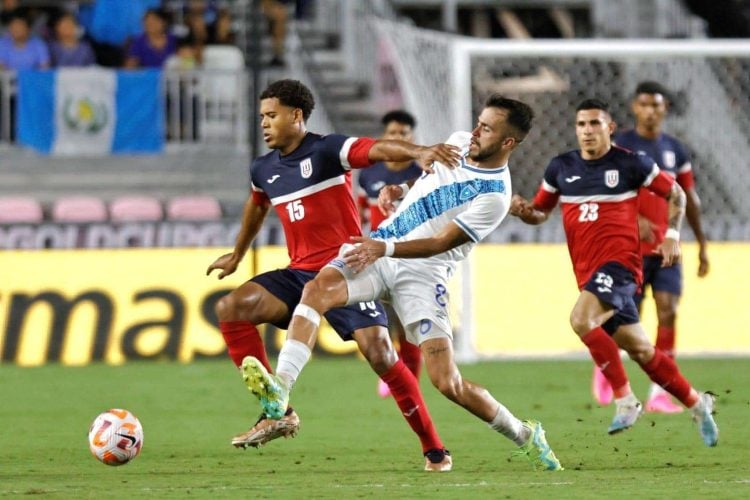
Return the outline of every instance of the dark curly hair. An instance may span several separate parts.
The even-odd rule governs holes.
[[[663,96],[666,101],[671,101],[671,97],[670,93],[663,85],[658,82],[652,81],[643,81],[638,84],[636,88],[634,94],[634,98],[641,94],[647,94],[651,95],[660,94]]]
[[[410,126],[412,129],[416,127],[416,120],[412,114],[404,110],[398,109],[399,110],[394,110],[387,113],[382,117],[381,122],[383,126],[386,126],[392,122],[397,122],[397,123]]]
[[[260,99],[277,98],[282,105],[294,108],[298,108],[302,111],[304,120],[307,121],[310,116],[315,104],[313,96],[310,90],[298,80],[286,79],[282,79],[271,83],[260,95]]]

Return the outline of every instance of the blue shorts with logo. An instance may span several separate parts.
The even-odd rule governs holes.
[[[583,288],[597,296],[603,302],[611,306],[617,312],[601,326],[611,336],[620,326],[638,323],[640,319],[634,300],[634,295],[638,288],[631,271],[618,262],[608,262],[595,271]]]
[[[314,271],[297,270],[286,268],[267,272],[256,276],[250,280],[263,287],[286,304],[290,312],[290,316],[282,321],[273,323],[276,327],[287,330],[291,319],[291,314],[300,301],[305,284],[315,278],[318,273]],[[377,302],[364,302],[329,310],[324,316],[331,326],[343,340],[352,340],[352,335],[356,330],[372,326],[381,326],[387,328],[388,322],[386,313],[381,303]]]
[[[645,288],[648,284],[654,292],[667,292],[677,296],[682,295],[682,266],[680,263],[667,267],[661,267],[662,257],[658,255],[649,255],[643,257],[643,286],[640,293],[636,294],[634,299],[637,306],[639,306],[645,295]]]

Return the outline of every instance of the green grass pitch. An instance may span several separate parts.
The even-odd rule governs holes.
[[[423,379],[423,391],[441,436],[454,456],[454,472],[425,474],[419,445],[391,400],[381,400],[375,393],[376,379],[364,362],[353,359],[316,358],[306,367],[291,399],[303,422],[298,438],[274,441],[262,449],[237,450],[229,446],[230,437],[252,425],[260,409],[229,362],[207,361],[186,365],[166,363],[133,363],[118,367],[105,366],[20,368],[0,366],[0,495],[63,498],[463,498],[750,498],[750,359],[686,359],[681,362],[683,372],[698,386],[718,393],[717,418],[722,434],[717,448],[706,449],[688,415],[645,415],[633,429],[615,436],[605,434],[614,409],[594,406],[589,391],[591,364],[586,361],[491,361],[462,367],[465,376],[484,385],[519,417],[542,420],[550,443],[567,470],[557,473],[533,472],[525,461],[508,460],[514,445],[469,414],[446,400]],[[145,435],[143,453],[129,465],[110,468],[96,461],[88,452],[86,436],[90,422],[100,411],[119,406],[133,411],[143,423]],[[635,364],[625,363],[638,394],[643,397],[648,383]]]

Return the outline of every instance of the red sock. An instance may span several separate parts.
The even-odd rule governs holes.
[[[253,356],[259,360],[270,373],[272,373],[272,369],[267,357],[263,342],[256,326],[247,321],[219,321],[219,328],[223,336],[228,349],[228,353],[235,365],[240,367],[245,356]]]
[[[659,326],[657,329],[656,348],[662,351],[671,358],[674,359],[675,345],[675,327],[667,327]]]
[[[595,363],[601,370],[613,389],[614,396],[618,399],[631,393],[629,382],[619,354],[619,348],[612,338],[600,327],[596,327],[580,338],[588,348]]]
[[[411,343],[406,339],[404,334],[399,335],[399,356],[407,367],[417,379],[419,376],[422,359],[421,351],[419,347]]]
[[[698,396],[697,392],[693,390],[690,384],[680,372],[678,367],[674,361],[668,356],[656,347],[654,357],[648,362],[641,366],[651,380],[660,386],[675,397],[687,407],[690,408],[696,403]]]
[[[421,442],[423,453],[433,449],[443,449],[444,447],[435,429],[426,404],[423,399],[416,379],[402,361],[398,360],[381,378],[389,387],[392,394],[404,417]]]

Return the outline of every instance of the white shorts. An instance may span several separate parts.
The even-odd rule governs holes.
[[[445,265],[438,265],[424,259],[405,259],[381,258],[358,274],[343,263],[342,255],[353,246],[349,244],[343,244],[338,258],[327,265],[339,271],[347,281],[348,295],[347,305],[360,302],[366,302],[381,299],[389,300],[406,330],[407,340],[416,345],[433,338],[452,338],[452,330],[448,313],[449,296],[448,291],[448,273]]]

